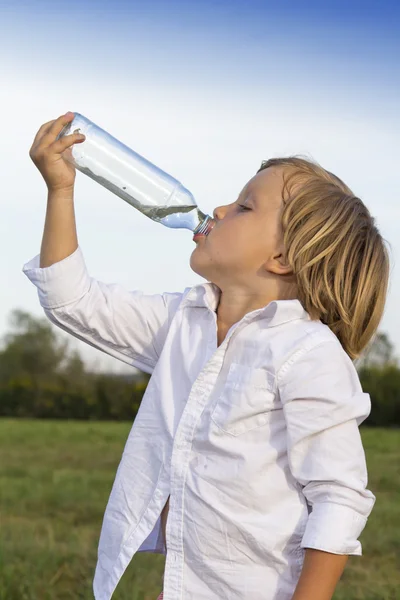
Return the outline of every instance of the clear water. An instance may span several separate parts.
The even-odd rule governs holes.
[[[194,210],[198,210],[197,207],[192,205],[188,206],[144,206],[142,205],[140,209],[141,212],[153,220],[162,223],[166,219],[175,215],[178,219],[182,214],[189,213]]]
[[[118,196],[152,220],[170,228],[186,228],[194,231],[204,220],[206,216],[196,205],[148,206],[143,205],[133,196],[126,190],[125,186],[119,186],[101,176],[96,174],[88,167],[75,163],[76,168],[87,175]]]

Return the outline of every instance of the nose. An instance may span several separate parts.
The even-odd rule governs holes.
[[[213,218],[217,221],[222,220],[226,212],[226,206],[217,206],[213,211]]]

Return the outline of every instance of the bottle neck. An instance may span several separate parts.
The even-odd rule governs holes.
[[[208,215],[206,215],[200,211],[199,212],[198,210],[201,221],[194,231],[194,235],[208,235],[214,225],[214,219]]]

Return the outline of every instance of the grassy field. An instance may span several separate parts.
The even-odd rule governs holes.
[[[98,539],[105,507],[131,423],[104,423],[0,419],[0,600],[88,600],[93,598],[92,586]],[[377,497],[376,504],[360,540],[363,546],[363,557],[350,557],[334,598],[338,600],[400,600],[400,430],[370,429],[361,427],[369,471],[369,487]],[[164,556],[138,552],[131,562],[114,595],[115,600],[155,600],[161,590]]]

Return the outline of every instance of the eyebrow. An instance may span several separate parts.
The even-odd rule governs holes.
[[[248,195],[247,197],[248,191],[252,191],[251,190],[247,190],[245,185],[245,187],[239,195],[237,199],[237,202],[242,202],[245,204],[246,204],[248,200]],[[254,195],[253,193],[250,201],[258,208],[260,207],[260,203],[259,202]],[[241,199],[243,196],[247,196],[245,199],[241,200]]]

